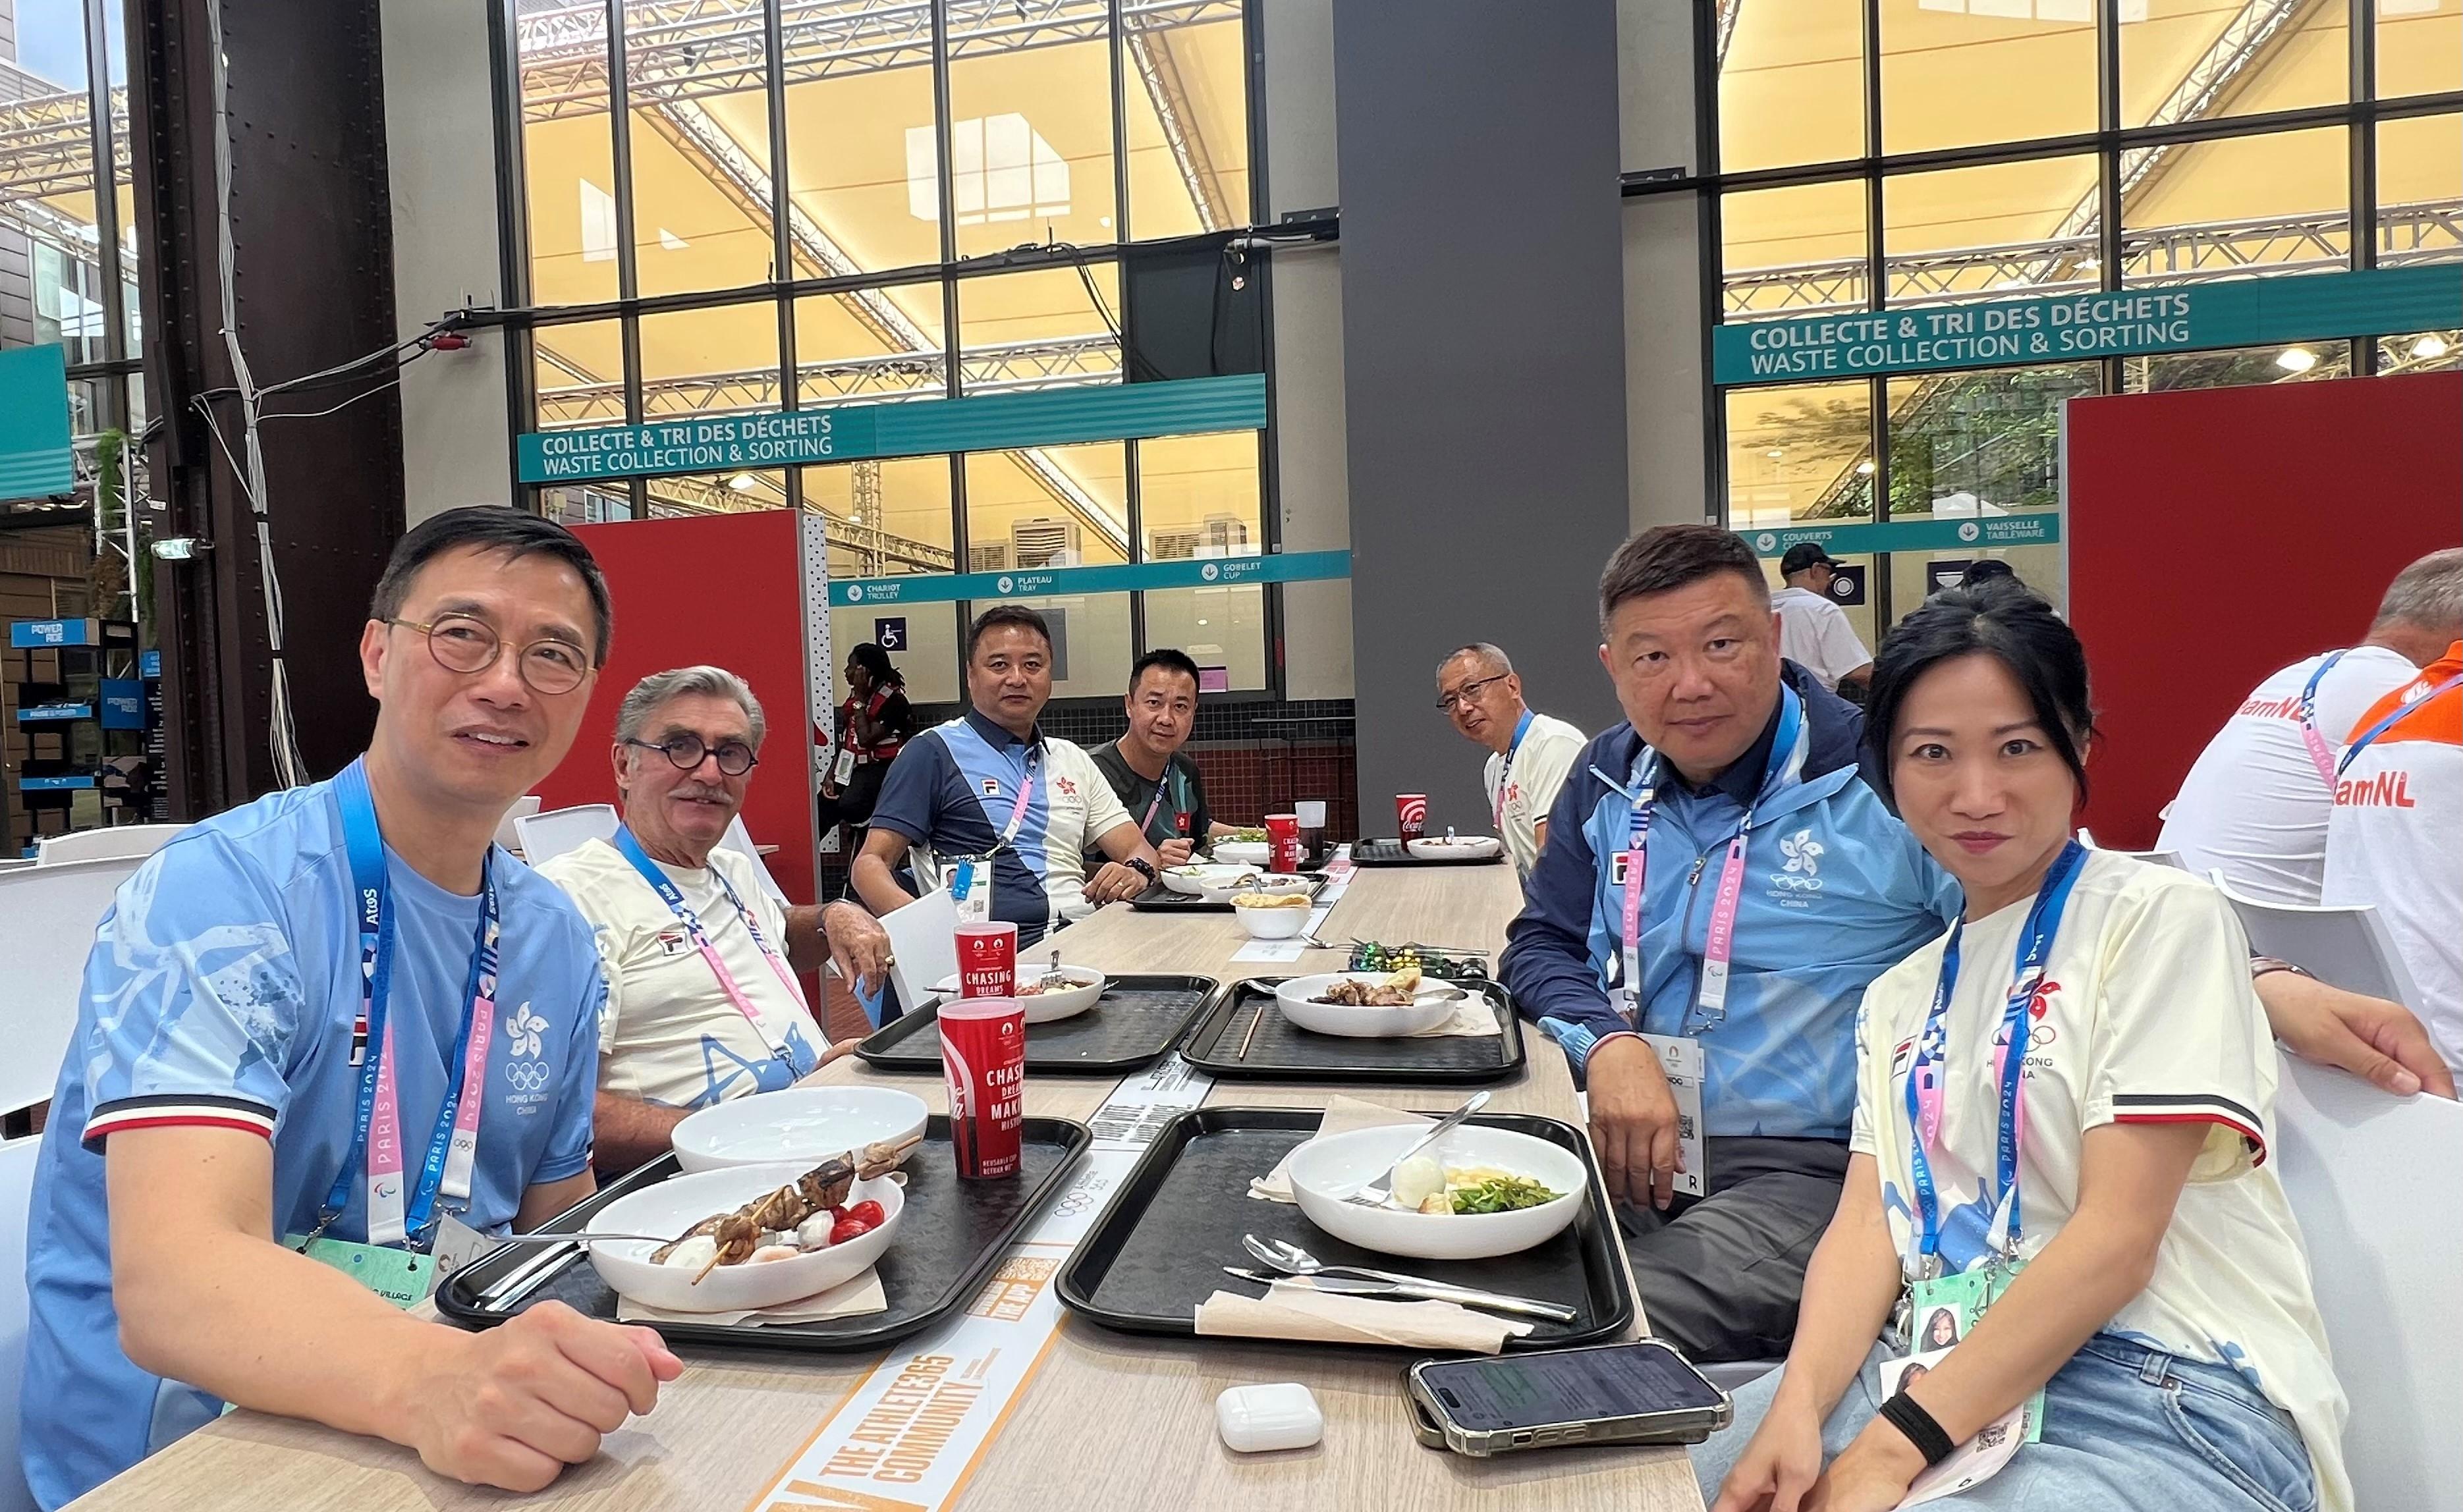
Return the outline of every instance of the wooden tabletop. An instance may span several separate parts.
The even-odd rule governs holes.
[[[1120,1335],[1067,1316],[1039,1370],[1009,1411],[954,1504],[970,1512],[1104,1512],[1108,1509],[1421,1509],[1511,1507],[1537,1501],[1554,1508],[1627,1512],[1699,1512],[1701,1503],[1685,1453],[1665,1448],[1552,1451],[1476,1460],[1423,1448],[1412,1439],[1401,1383],[1406,1354]],[[747,1512],[879,1358],[692,1350],[685,1376],[663,1391],[657,1410],[606,1438],[600,1455],[521,1504],[577,1512]],[[460,1507],[501,1509],[514,1499],[446,1481],[426,1472],[407,1450],[299,1422],[240,1411],[173,1445],[75,1503],[100,1512],[254,1512],[269,1505],[307,1512],[415,1512]],[[1520,897],[1512,868],[1493,867],[1362,869],[1319,936],[1495,950]],[[1195,972],[1224,980],[1337,968],[1340,957],[1313,951],[1296,964],[1232,962],[1246,937],[1231,915],[1163,916],[1113,905],[1064,933],[1067,960],[1110,970]],[[1233,1385],[1297,1380],[1313,1389],[1327,1419],[1324,1441],[1309,1450],[1244,1458],[1224,1449],[1214,1430],[1214,1396]],[[1579,1120],[1564,1058],[1535,1034],[1523,1076],[1495,1088],[1491,1109]],[[1026,1087],[1028,1113],[1084,1119],[1116,1085],[1112,1078],[1040,1077]],[[1340,1088],[1220,1083],[1210,1104],[1315,1107]],[[898,1085],[945,1109],[938,1077],[885,1076],[850,1058],[816,1073],[821,1083]],[[1374,1088],[1356,1094],[1428,1112],[1454,1106],[1458,1090]]]

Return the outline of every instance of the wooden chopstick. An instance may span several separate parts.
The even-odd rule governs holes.
[[[1235,1060],[1244,1062],[1267,1010],[1267,1004],[1261,1000],[1255,1011],[1236,1055]]]

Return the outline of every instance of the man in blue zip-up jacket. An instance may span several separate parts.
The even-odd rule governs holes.
[[[1602,657],[1628,722],[1590,741],[1559,794],[1500,969],[1519,1006],[1563,1046],[1588,1089],[1593,1139],[1630,1236],[1628,1249],[1650,1327],[1698,1360],[1766,1358],[1786,1353],[1810,1253],[1838,1200],[1855,1097],[1854,1019],[1867,983],[1943,930],[1959,910],[1961,894],[1864,781],[1857,765],[1863,715],[1778,654],[1778,630],[1758,559],[1733,532],[1688,525],[1650,530],[1624,542],[1602,576]],[[1682,1039],[1699,1046],[1701,1129],[1683,1131],[1662,1053],[1685,1054]],[[1625,949],[1626,865],[1638,826],[1644,834],[1637,952]],[[1681,1134],[1701,1136],[1703,1197],[1676,1197]],[[1722,883],[1740,829],[1744,839],[1734,902],[1722,907]],[[1724,983],[1711,943],[1716,922],[1729,942]]]

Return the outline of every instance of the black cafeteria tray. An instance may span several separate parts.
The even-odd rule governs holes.
[[[948,1117],[934,1114],[927,1122],[924,1144],[906,1161],[905,1205],[895,1242],[875,1265],[889,1303],[886,1312],[786,1326],[725,1325],[661,1322],[657,1331],[668,1342],[823,1351],[874,1350],[933,1325],[975,1298],[988,1274],[1069,1175],[1093,1137],[1086,1126],[1070,1120],[1029,1116],[1021,1122],[1021,1176],[1015,1180],[960,1182],[955,1174]],[[589,1317],[613,1321],[618,1298],[584,1256],[574,1254],[544,1283],[505,1304],[482,1304],[477,1298],[489,1285],[539,1254],[538,1245],[512,1245],[486,1256],[449,1276],[434,1294],[440,1314],[469,1328],[493,1327],[546,1300],[562,1301]],[[591,1217],[616,1199],[679,1174],[672,1153],[630,1173],[543,1226],[548,1231],[586,1229]]]
[[[1232,913],[1234,907],[1229,900],[1219,903],[1211,902],[1200,896],[1175,893],[1158,881],[1130,902],[1133,910],[1143,912],[1169,913]],[[1325,878],[1319,874],[1304,872],[1289,875],[1309,876],[1310,884],[1305,891],[1313,905],[1326,884]]]
[[[1503,986],[1493,982],[1458,983],[1485,995],[1503,1026],[1497,1037],[1350,1038],[1317,1033],[1295,1026],[1280,1012],[1274,990],[1283,979],[1253,979],[1233,983],[1191,1028],[1181,1045],[1181,1055],[1193,1067],[1220,1078],[1350,1084],[1481,1085],[1508,1080],[1520,1073],[1526,1061],[1521,1024]],[[1262,1016],[1252,1038],[1249,1026]]]
[[[1138,974],[1111,977],[1096,1005],[1071,1018],[1026,1026],[1025,1070],[1030,1074],[1118,1074],[1141,1069],[1166,1053],[1222,988],[1214,978],[1178,974]],[[855,1053],[872,1066],[894,1072],[939,1075],[942,1069],[936,1004],[905,1012],[860,1043]]]
[[[1575,1307],[1579,1316],[1568,1325],[1536,1320],[1531,1334],[1505,1342],[1508,1350],[1552,1349],[1619,1337],[1635,1317],[1619,1228],[1595,1176],[1573,1225],[1546,1242],[1518,1254],[1473,1262],[1401,1259],[1357,1248],[1315,1227],[1297,1206],[1252,1199],[1248,1182],[1269,1174],[1289,1151],[1314,1135],[1323,1112],[1297,1109],[1204,1108],[1180,1114],[1163,1128],[1058,1275],[1056,1292],[1065,1307],[1105,1328],[1148,1334],[1194,1335],[1195,1307],[1219,1289],[1255,1295],[1258,1285],[1223,1274],[1226,1264],[1258,1269],[1240,1242],[1246,1233],[1293,1242],[1327,1264],[1360,1264]],[[1530,1134],[1567,1148],[1592,1165],[1584,1134],[1567,1123],[1525,1114],[1483,1114],[1471,1122]]]
[[[1400,839],[1361,839],[1352,844],[1351,858],[1355,866],[1383,867],[1462,867],[1499,864],[1506,858],[1502,845],[1495,854],[1479,860],[1424,859],[1410,855]]]

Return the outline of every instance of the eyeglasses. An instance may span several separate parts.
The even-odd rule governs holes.
[[[477,617],[457,613],[442,615],[428,624],[397,617],[383,622],[423,633],[433,659],[446,670],[464,675],[476,675],[493,667],[505,644],[495,631]],[[543,638],[522,647],[515,662],[520,680],[536,694],[558,695],[576,690],[585,679],[590,668],[585,654],[571,642]]]
[[[1468,705],[1478,690],[1490,684],[1503,680],[1509,674],[1501,674],[1471,680],[1451,693],[1442,695],[1435,705],[1442,712],[1450,712],[1457,703]]]
[[[741,742],[730,740],[711,747],[698,736],[688,731],[676,734],[660,743],[629,738],[624,744],[662,752],[674,767],[687,772],[698,768],[707,756],[715,755],[720,771],[728,776],[742,776],[757,764],[757,758],[750,746]]]

